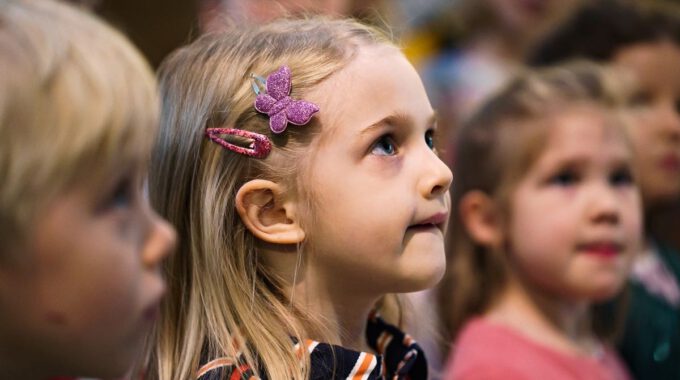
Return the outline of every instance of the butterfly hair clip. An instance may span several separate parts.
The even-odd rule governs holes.
[[[281,66],[278,70],[270,74],[265,81],[263,78],[252,75],[253,80],[265,85],[266,92],[262,92],[260,86],[256,83],[252,84],[253,89],[257,95],[254,105],[255,109],[259,112],[268,115],[270,128],[274,134],[278,134],[283,132],[287,127],[288,123],[300,126],[307,124],[315,113],[319,111],[319,107],[315,104],[304,100],[297,100],[293,99],[289,96],[291,91],[291,70],[286,66]]]

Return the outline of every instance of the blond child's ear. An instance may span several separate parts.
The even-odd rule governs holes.
[[[489,196],[482,191],[474,190],[465,194],[461,199],[459,205],[459,211],[461,220],[471,238],[478,244],[495,248],[501,248],[503,237],[503,228],[502,228],[500,211],[496,202]]]
[[[305,233],[300,224],[295,201],[287,196],[282,186],[272,181],[257,179],[246,182],[238,191],[236,195],[236,207],[241,219],[250,232],[259,239],[268,243],[281,244],[294,244],[301,243],[305,237]]]

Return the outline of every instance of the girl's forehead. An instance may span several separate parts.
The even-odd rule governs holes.
[[[550,122],[552,123],[548,131],[545,147],[547,151],[555,153],[561,152],[566,155],[571,154],[582,154],[592,151],[609,152],[624,156],[629,155],[631,149],[626,136],[623,119],[615,111],[593,104],[584,103],[579,105],[566,108],[563,112],[554,115]]]
[[[630,70],[635,75],[641,86],[648,90],[661,91],[665,89],[672,89],[680,93],[680,75],[677,71],[677,68],[680,64],[680,46],[668,41],[660,41],[653,43],[642,43],[631,46],[621,50],[617,55],[615,59],[616,64]]]
[[[324,130],[334,133],[367,127],[395,114],[410,115],[415,119],[431,117],[432,109],[423,85],[417,72],[400,51],[393,46],[382,44],[361,46],[350,62],[310,91],[306,97],[320,106],[319,116]]]
[[[355,53],[344,66],[309,91],[307,96],[311,99],[323,103],[344,103],[347,98],[361,96],[370,95],[370,93],[358,92],[360,85],[367,83],[375,84],[378,91],[381,87],[378,79],[382,79],[385,70],[393,66],[395,61],[402,57],[405,61],[404,55],[395,47],[387,44],[358,45]]]

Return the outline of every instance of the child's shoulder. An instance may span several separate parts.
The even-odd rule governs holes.
[[[526,343],[516,334],[509,329],[481,318],[474,318],[467,323],[461,331],[453,346],[447,371],[447,379],[526,379],[532,371],[526,371],[532,367],[522,363],[528,359]]]
[[[524,351],[508,344],[509,340],[501,339],[480,326],[475,326],[474,331],[464,331],[453,346],[445,372],[445,380],[468,380],[478,379],[493,380],[539,379],[531,366],[524,365],[520,362],[527,360]]]
[[[487,320],[483,318],[473,318],[464,326],[454,344],[452,350],[452,359],[460,363],[473,363],[482,362],[486,364],[490,360],[500,364],[505,363],[512,364],[516,363],[514,356],[522,358],[526,357],[526,353],[535,349],[532,344],[519,334],[510,328]]]
[[[488,321],[482,318],[475,318],[465,325],[454,345],[447,374],[447,379],[521,379],[525,380],[590,378],[599,379],[620,378],[611,374],[620,374],[617,362],[608,349],[601,358],[572,355],[558,351],[534,341],[509,327],[501,324]]]

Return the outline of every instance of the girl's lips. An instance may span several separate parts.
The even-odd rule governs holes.
[[[413,224],[408,227],[410,229],[427,229],[434,228],[443,229],[443,224],[447,221],[448,217],[448,212],[439,212],[423,220]]]
[[[621,245],[614,243],[593,243],[591,244],[585,244],[579,247],[579,251],[583,253],[600,257],[605,258],[612,258],[617,256],[623,251],[623,247]]]
[[[448,217],[448,213],[444,212],[439,212],[424,220],[416,224],[419,225],[432,224],[436,225],[444,223],[447,219]]]

